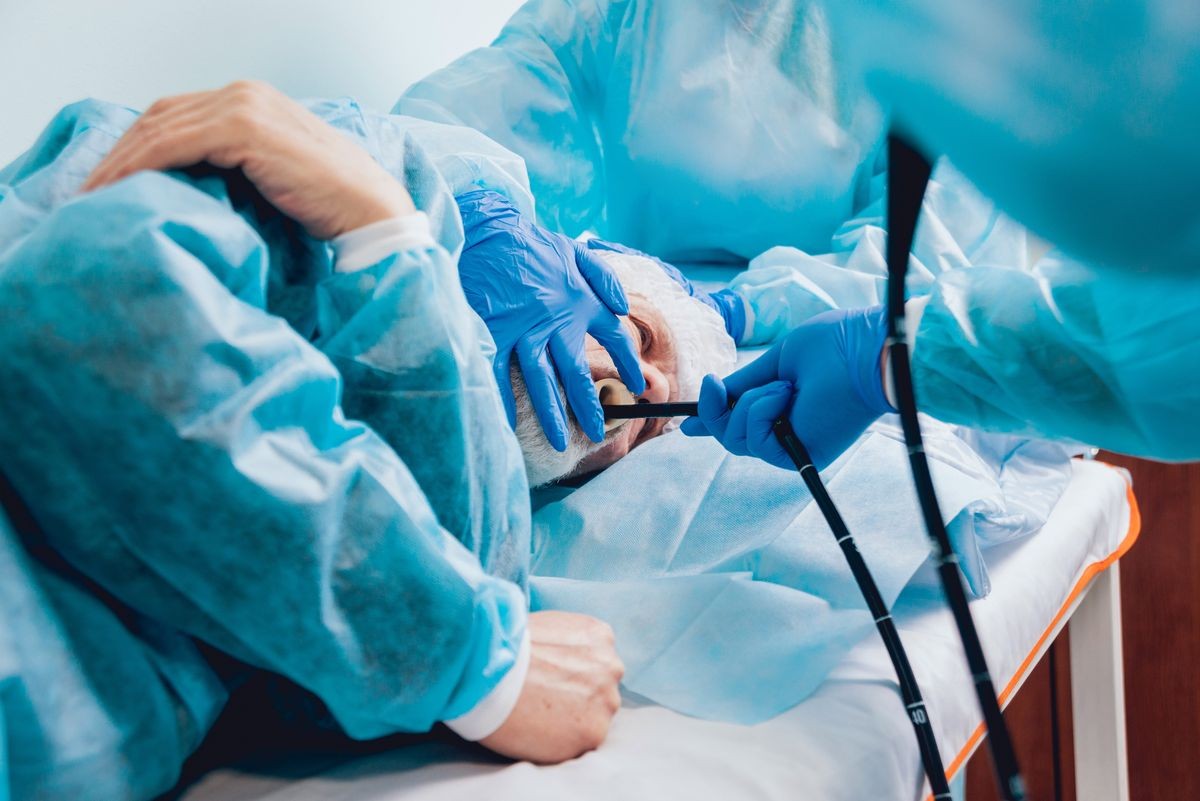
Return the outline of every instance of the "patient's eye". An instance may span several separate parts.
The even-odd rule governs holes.
[[[631,318],[639,334],[641,341],[641,350],[643,354],[649,353],[652,349],[654,344],[654,340],[652,332],[649,326],[636,319]]]

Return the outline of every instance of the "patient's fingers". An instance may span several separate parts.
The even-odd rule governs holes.
[[[187,93],[161,98],[150,105],[139,119],[144,119],[181,113],[203,106],[207,107],[212,103],[216,91],[210,90]]]
[[[551,338],[549,347],[551,356],[566,393],[569,405],[584,433],[594,442],[602,442],[604,437],[604,417],[589,366],[586,360],[584,341],[568,342],[561,331]]]
[[[252,133],[257,118],[270,98],[268,93],[247,83],[236,83],[219,90],[200,92],[165,98],[155,102],[130,128],[82,186],[80,191],[89,191],[114,182],[141,170],[165,170],[189,166],[206,161],[220,167],[235,167],[229,154]]]
[[[220,167],[233,167],[226,155],[229,151],[228,142],[222,139],[202,113],[184,117],[168,126],[158,126],[151,130],[130,130],[82,186],[82,191],[89,191],[115,182],[142,170],[167,170],[190,166],[206,161]]]
[[[127,176],[144,169],[158,169],[157,159],[148,158],[148,151],[164,147],[164,135],[160,133],[152,136],[146,133],[146,129],[135,126],[128,131],[82,185],[81,191],[91,191],[116,182]],[[178,136],[177,132],[172,132],[172,136]]]
[[[133,123],[83,184],[81,191],[89,191],[113,182],[127,175],[149,167],[130,167],[131,163],[152,144],[161,147],[178,138],[187,130],[202,126],[211,121],[213,117],[211,91],[162,99],[154,104]]]
[[[548,440],[555,449],[561,452],[566,450],[567,442],[566,413],[555,379],[555,375],[547,351],[547,341],[542,338],[528,337],[517,342],[516,352],[529,397]]]
[[[618,318],[612,317],[594,324],[588,332],[606,349],[613,361],[623,382],[633,395],[640,395],[646,391],[646,384],[636,346],[628,329]]]

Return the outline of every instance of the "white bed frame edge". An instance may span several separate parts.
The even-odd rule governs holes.
[[[1120,593],[1119,561],[1097,576],[1070,617],[1070,652],[1076,791],[1076,798],[1091,801],[1129,801]]]
[[[1004,705],[1008,705],[1063,629],[1070,625],[1070,662],[1076,799],[1090,801],[1129,801],[1129,790],[1126,742],[1125,704],[1121,626],[1119,561],[1099,574],[1075,600],[1049,636],[1045,640]]]

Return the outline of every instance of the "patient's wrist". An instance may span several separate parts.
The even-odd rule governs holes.
[[[343,234],[330,241],[335,257],[334,267],[337,272],[353,272],[374,265],[391,255],[404,251],[435,247],[428,218],[423,212],[416,211],[407,215],[376,221]]]
[[[532,646],[528,628],[524,634],[515,662],[498,684],[474,707],[466,714],[444,722],[450,729],[465,740],[474,741],[482,740],[495,732],[509,718],[523,689],[528,672]]]

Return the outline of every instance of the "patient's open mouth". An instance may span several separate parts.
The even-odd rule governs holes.
[[[638,400],[619,379],[606,378],[596,382],[597,391],[601,405],[613,405],[634,404]],[[609,433],[624,425],[629,420],[617,419],[606,419],[605,424],[605,434]]]

